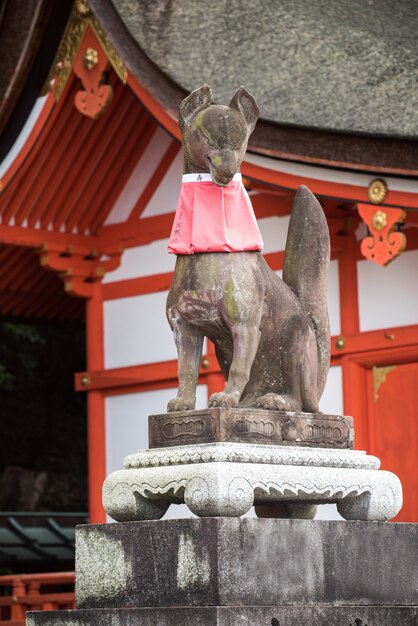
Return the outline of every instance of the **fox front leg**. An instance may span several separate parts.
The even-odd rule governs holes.
[[[238,406],[239,401],[250,376],[251,369],[257,350],[260,338],[259,325],[259,320],[256,324],[237,324],[230,328],[233,342],[233,357],[229,371],[228,379],[224,391],[212,395],[209,401],[209,407],[221,406],[226,407],[234,407]]]
[[[168,412],[191,410],[195,409],[196,397],[196,388],[199,372],[199,368],[203,345],[204,336],[185,320],[180,315],[174,306],[167,311],[167,316],[174,335],[176,345],[178,354],[178,377],[179,385],[177,397],[169,401],[167,408]]]

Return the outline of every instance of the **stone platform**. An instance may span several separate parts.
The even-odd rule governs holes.
[[[361,606],[339,607],[310,607],[304,606],[288,607],[218,607],[194,607],[123,609],[100,609],[65,611],[38,612],[28,613],[26,626],[418,626],[418,609],[411,607],[367,607]]]
[[[348,416],[306,413],[244,408],[207,408],[209,409],[160,414],[149,416],[149,447],[153,448],[192,444],[222,442],[253,443],[271,445],[275,444],[310,447],[353,448],[354,437],[353,418]]]
[[[117,471],[108,476],[103,486],[103,505],[108,514],[117,521],[130,521],[161,518],[171,504],[185,502],[191,511],[200,517],[223,516],[241,516],[254,505],[264,505],[263,516],[267,516],[265,506],[271,506],[271,517],[282,516],[307,518],[315,516],[315,504],[336,503],[340,514],[346,519],[383,521],[392,519],[402,507],[402,489],[399,479],[392,473],[379,470],[380,460],[363,452],[346,449],[308,448],[289,446],[219,442],[142,450],[125,458],[125,470]],[[285,503],[288,515],[278,514],[272,509]]]
[[[172,626],[176,625],[205,626],[219,625],[280,626],[416,626],[418,617],[418,525],[359,522],[217,518],[80,526],[76,533],[76,611],[34,612],[28,615],[27,626]]]

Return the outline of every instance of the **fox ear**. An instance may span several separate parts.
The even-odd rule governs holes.
[[[195,115],[200,111],[206,108],[211,104],[212,96],[212,92],[211,87],[207,84],[205,84],[200,87],[189,94],[181,103],[179,110],[179,126],[182,131],[190,122]]]
[[[240,112],[243,116],[247,124],[250,135],[253,131],[259,116],[259,109],[254,97],[241,85],[235,93],[231,101],[229,106]]]

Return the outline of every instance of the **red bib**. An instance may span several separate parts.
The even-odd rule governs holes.
[[[263,241],[256,220],[250,198],[242,182],[241,174],[236,174],[231,182],[224,188],[213,183],[210,173],[183,175],[180,196],[177,207],[167,252],[175,254],[192,254],[196,252],[233,252],[253,250],[263,250]]]

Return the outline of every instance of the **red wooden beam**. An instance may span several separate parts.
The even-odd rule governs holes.
[[[347,200],[368,203],[368,194],[366,184],[364,187],[357,185],[315,179],[305,175],[291,174],[267,168],[267,167],[244,162],[241,168],[243,175],[257,181],[264,182],[274,185],[280,188],[296,190],[301,184],[308,186],[311,191],[316,195],[326,198],[346,199]],[[389,190],[384,204],[390,206],[398,206],[408,208],[418,208],[418,194],[393,190]]]
[[[57,232],[26,227],[22,227],[0,224],[0,243],[16,246],[22,246],[36,248],[52,249],[65,251],[70,246],[74,254],[81,254],[88,255],[94,248],[98,248],[99,244],[98,238],[91,236]]]
[[[125,247],[133,247],[143,245],[161,239],[169,237],[175,214],[173,213],[138,219],[134,221],[121,224],[113,224],[104,226],[98,231],[97,235],[105,246],[116,239],[122,242]]]
[[[86,372],[77,373],[75,377],[75,387],[77,391],[97,390],[108,391],[112,389],[124,389],[134,386],[138,387],[151,384],[157,381],[168,387],[167,381],[177,381],[177,360],[113,369],[90,370]],[[342,350],[337,349],[336,344],[337,336],[331,339],[333,365],[344,363],[344,357],[360,353],[365,354],[366,361],[380,349],[397,348],[397,353],[401,350],[408,350],[413,345],[418,352],[418,325],[416,326],[404,327],[359,333],[346,338],[346,347]],[[208,366],[200,369],[200,376],[204,377],[211,374],[220,374],[220,368],[215,358],[210,358]]]
[[[141,102],[165,130],[180,142],[181,140],[181,133],[178,124],[178,111],[167,110],[158,102],[155,99],[140,82],[140,81],[129,72],[128,73],[127,82],[129,86]]]

